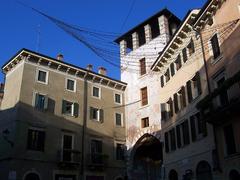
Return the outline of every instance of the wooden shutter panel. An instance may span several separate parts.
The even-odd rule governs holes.
[[[195,51],[195,47],[193,39],[191,39],[192,52],[193,54]]]
[[[90,119],[93,119],[93,112],[94,108],[92,107],[90,107]]]
[[[79,109],[79,104],[78,103],[74,103],[74,116],[77,117],[78,117]]]
[[[191,135],[193,143],[195,140],[196,142],[196,130],[195,117],[193,116],[191,116],[190,119]]]
[[[193,99],[192,94],[191,81],[188,81],[187,84],[187,90],[188,98],[188,102],[191,103]]]
[[[165,152],[168,153],[169,151],[169,143],[168,136],[168,132],[166,132],[165,135]]]
[[[146,74],[146,67],[145,58],[144,58],[140,60],[140,74],[142,75]]]
[[[177,147],[180,148],[182,146],[181,141],[181,136],[180,125],[177,125],[176,128],[177,142]]]
[[[166,103],[162,103],[161,106],[161,116],[162,120],[167,120],[167,116]]]
[[[102,122],[103,124],[104,120],[104,113],[103,109],[100,109],[100,122]]]
[[[186,62],[188,57],[187,56],[187,52],[185,47],[182,51],[183,57],[183,61]]]
[[[175,92],[174,97],[174,104],[175,112],[176,114],[179,110],[178,103],[178,96]]]
[[[220,50],[218,38],[216,33],[212,38],[211,41],[213,53],[214,59],[216,59],[220,54]]]
[[[173,102],[171,97],[169,100],[169,114],[171,118],[173,115]]]
[[[162,74],[161,79],[161,87],[164,87],[164,76]]]
[[[64,115],[66,108],[66,103],[68,103],[64,100],[62,100],[62,112]]]
[[[48,96],[46,94],[44,97],[44,110],[47,110],[48,108]]]
[[[200,73],[198,71],[196,74],[196,78],[198,91],[198,95],[201,95],[202,94],[201,81]]]
[[[37,92],[35,95],[35,107],[38,107],[39,95]]]
[[[185,88],[183,85],[181,88],[182,99],[182,103],[183,107],[186,107],[186,93],[185,95],[186,91],[185,93]]]

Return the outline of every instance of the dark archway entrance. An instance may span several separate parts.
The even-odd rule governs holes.
[[[178,180],[178,175],[176,171],[172,169],[169,173],[168,179],[171,180]]]
[[[39,176],[35,173],[31,173],[27,174],[24,180],[40,180]]]
[[[142,180],[156,180],[161,179],[161,168],[163,156],[162,153],[162,143],[155,137],[149,134],[146,134],[140,138],[135,145],[132,152],[132,162],[133,160],[132,166],[133,164],[132,171],[132,175],[133,179]]]
[[[204,161],[202,161],[197,165],[196,174],[197,180],[212,180],[212,176],[211,167],[208,162]]]
[[[229,180],[240,180],[240,176],[239,172],[235,170],[231,170],[229,174]]]

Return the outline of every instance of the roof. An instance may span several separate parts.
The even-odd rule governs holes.
[[[3,71],[9,64],[11,64],[12,61],[20,55],[24,53],[30,54],[34,56],[35,54],[35,56],[39,56],[44,59],[48,59],[55,62],[56,63],[66,65],[75,69],[77,69],[86,73],[91,73],[93,75],[97,75],[95,76],[101,77],[108,80],[114,81],[121,84],[122,85],[126,86],[127,84],[127,83],[114,79],[98,73],[88,70],[72,64],[62,61],[60,61],[56,59],[46,55],[41,54],[25,48],[24,48],[20,50],[14,55],[14,56],[1,67]]]
[[[161,16],[162,15],[166,15],[164,16],[169,17],[177,22],[179,22],[180,24],[181,20],[170,11],[166,8],[165,8],[163,9],[149,18],[144,21],[128,31],[119,37],[115,40],[113,41],[117,43],[118,43],[127,36],[131,34],[137,30],[139,28],[147,24],[152,20],[156,18]]]
[[[196,22],[195,20],[194,25],[196,25],[196,24],[200,19],[200,18],[204,13],[207,8],[211,3],[213,0],[208,0],[203,6],[198,14],[196,18]]]
[[[161,53],[157,58],[151,67],[152,70],[159,61],[160,61],[160,57],[162,56],[172,43],[173,41],[176,37],[176,36],[182,29],[189,18],[190,17],[192,16],[193,12],[198,10],[199,9],[195,9],[193,10],[189,10],[188,12],[182,21],[178,28],[174,34],[168,42],[166,46],[164,48]]]

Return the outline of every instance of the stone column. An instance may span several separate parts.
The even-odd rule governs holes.
[[[120,56],[122,57],[126,55],[127,51],[127,44],[126,40],[121,40],[120,43]]]
[[[139,40],[137,32],[135,32],[132,34],[132,38],[133,50],[136,50],[139,46]]]
[[[169,26],[168,19],[164,16],[163,15],[159,17],[158,20],[160,32],[161,37],[165,39],[162,39],[167,43],[170,38]]]
[[[151,30],[151,26],[148,24],[144,26],[145,34],[146,43],[150,42],[152,38]]]

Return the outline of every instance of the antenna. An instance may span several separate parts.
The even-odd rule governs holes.
[[[41,28],[40,24],[38,24],[37,29],[37,37],[36,48],[36,52],[38,52],[40,47],[40,29],[41,31],[40,27]]]

